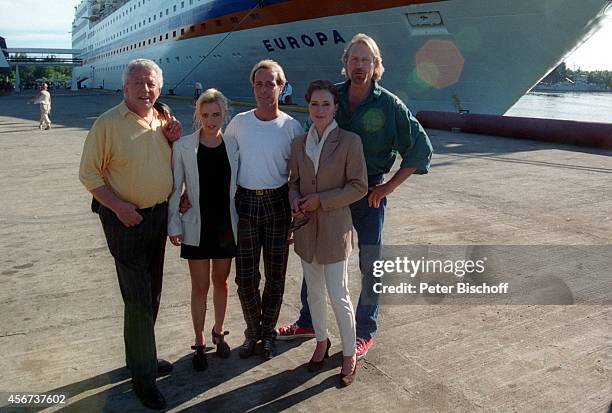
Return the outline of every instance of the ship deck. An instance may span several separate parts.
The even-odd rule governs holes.
[[[239,360],[236,349],[241,343],[244,324],[232,274],[230,299],[226,327],[232,354],[228,361],[209,356],[209,369],[197,374],[191,368],[192,331],[189,300],[190,283],[185,262],[178,257],[178,249],[168,243],[162,303],[156,329],[158,355],[175,363],[174,373],[158,380],[171,411],[360,411],[421,412],[522,411],[544,412],[607,411],[612,393],[611,321],[610,290],[593,289],[584,293],[604,305],[383,305],[379,333],[366,359],[359,364],[357,383],[345,389],[336,388],[340,356],[339,335],[330,310],[330,321],[333,358],[319,374],[308,373],[304,366],[311,354],[313,341],[278,342],[279,356],[263,364],[257,357]],[[0,232],[1,236],[0,321],[0,393],[68,393],[68,405],[48,407],[46,411],[145,411],[132,393],[123,355],[122,304],[114,270],[97,217],[89,211],[90,197],[78,181],[78,168],[84,137],[97,115],[120,101],[121,95],[90,92],[74,94],[53,93],[52,131],[38,131],[38,107],[26,104],[27,96],[0,97]],[[612,153],[545,143],[429,130],[436,153],[429,175],[412,177],[390,197],[385,226],[385,244],[609,245],[612,238]],[[291,253],[280,323],[295,320],[299,307],[300,265],[296,255]],[[169,101],[184,125],[191,125],[192,107],[184,100]],[[350,286],[355,302],[359,288],[354,276]],[[351,275],[356,272],[355,252],[351,261]],[[212,327],[210,313],[205,332]],[[610,268],[609,262],[594,264]]]

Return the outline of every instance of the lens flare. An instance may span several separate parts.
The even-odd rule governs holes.
[[[416,64],[417,74],[419,78],[431,86],[437,89],[441,89],[446,88],[456,83],[461,76],[464,64],[464,59],[462,54],[453,42],[448,40],[428,40],[416,54]]]

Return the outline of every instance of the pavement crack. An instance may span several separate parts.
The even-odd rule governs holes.
[[[372,368],[377,371],[381,375],[387,379],[405,392],[409,394],[412,392],[408,389],[408,388],[403,385],[399,384],[399,382],[392,376],[391,375],[374,364],[370,362],[363,358],[362,363],[362,364],[366,365]]]
[[[21,335],[26,336],[27,334],[27,332],[12,332],[14,333],[10,333],[0,334],[0,338],[2,338],[14,336]]]

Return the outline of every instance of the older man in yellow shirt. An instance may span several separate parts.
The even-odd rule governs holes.
[[[168,362],[157,358],[154,331],[154,326],[160,302],[167,226],[167,200],[172,190],[171,149],[168,138],[180,136],[180,125],[154,108],[163,84],[163,72],[152,60],[138,59],[130,62],[123,73],[124,101],[104,113],[96,120],[85,141],[79,173],[79,179],[101,205],[97,208],[109,249],[114,259],[124,305],[124,335],[127,364],[131,372],[134,391],[145,406],[157,409],[165,408],[165,400],[155,385],[156,373],[169,373],[173,366]]]

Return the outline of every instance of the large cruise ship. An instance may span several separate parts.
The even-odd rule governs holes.
[[[192,95],[195,82],[200,82],[206,87],[216,87],[233,99],[252,100],[249,73],[254,63],[265,58],[275,59],[284,67],[298,101],[309,81],[320,78],[342,81],[340,55],[354,34],[362,32],[372,36],[380,45],[386,70],[381,84],[404,100],[412,110],[468,111],[472,113],[502,114],[568,54],[583,42],[609,18],[612,0],[266,0],[83,0],[76,8],[72,31],[72,47],[82,51],[83,66],[74,69],[73,76],[83,85],[92,88],[121,89],[121,72],[132,58],[148,58],[156,61],[164,70],[164,93]]]

